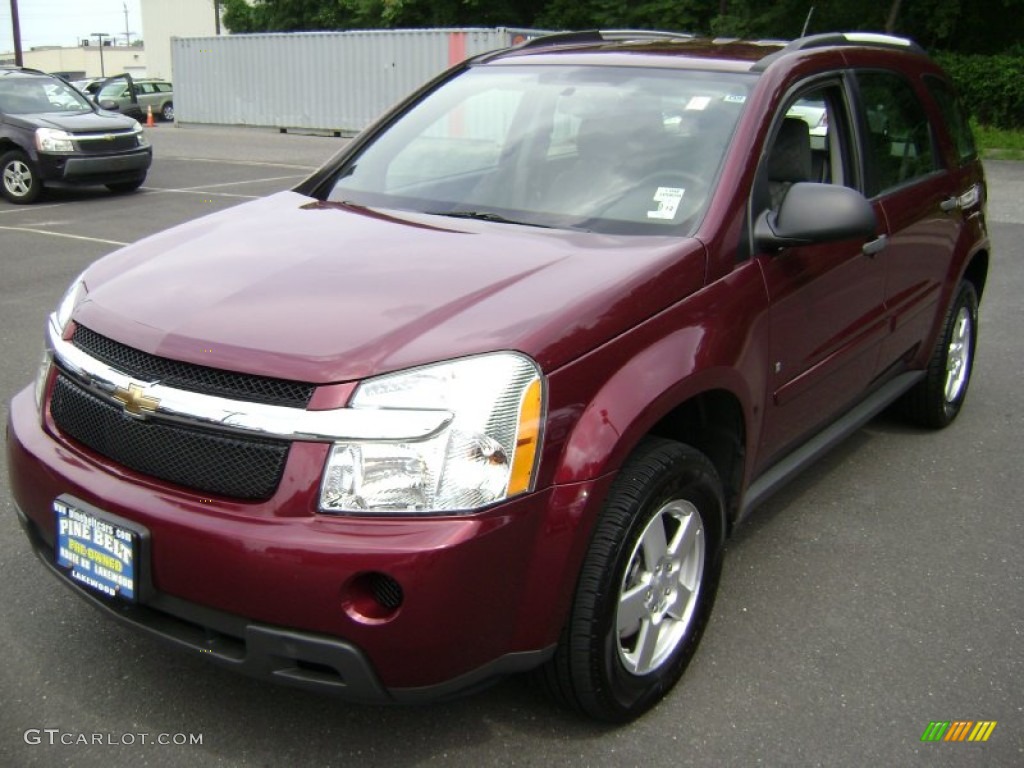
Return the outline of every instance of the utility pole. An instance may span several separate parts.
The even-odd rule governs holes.
[[[128,17],[128,11],[127,7],[126,2],[123,2],[124,13],[125,19],[125,36],[126,38],[125,45],[129,47],[131,43],[130,38],[129,24]]]
[[[19,67],[23,66],[23,57],[20,32],[20,22],[19,18],[17,0],[10,0],[12,27],[12,31],[15,59],[15,65]]]
[[[220,37],[221,34],[221,17],[220,0],[214,0],[215,20],[215,34]]]
[[[105,77],[105,71],[103,53],[103,39],[111,36],[106,33],[90,33],[92,34],[89,36],[98,38],[98,42],[100,53],[101,77]]]

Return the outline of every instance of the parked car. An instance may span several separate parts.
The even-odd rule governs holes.
[[[58,77],[23,68],[0,67],[0,192],[9,203],[24,204],[34,202],[46,186],[71,185],[104,185],[112,191],[121,193],[135,190],[143,183],[152,159],[151,147],[139,123],[129,117],[101,111],[80,92]]]
[[[115,75],[103,81],[95,95],[96,102],[105,109],[119,111],[140,120],[145,120],[150,109],[157,120],[174,121],[173,87],[170,82],[157,79],[137,79],[128,74]]]
[[[87,78],[73,81],[70,83],[80,90],[88,97],[92,98],[97,94],[106,78]]]
[[[991,251],[984,220],[985,180],[969,129],[946,75],[913,42],[889,36],[832,33],[781,44],[662,39],[658,33],[560,34],[471,58],[411,96],[297,188],[213,214],[107,255],[75,280],[48,321],[46,356],[35,384],[16,395],[9,409],[8,447],[12,494],[32,547],[49,570],[104,612],[233,670],[358,701],[419,702],[474,689],[502,675],[533,669],[556,698],[592,717],[619,722],[638,716],[671,690],[695,651],[711,611],[728,535],[772,492],[881,410],[893,406],[924,427],[941,428],[958,417],[967,396]],[[822,103],[826,133],[815,150],[807,122],[789,113],[799,103]]]
[[[786,116],[800,118],[809,125],[812,150],[827,150],[826,140],[827,136],[827,117],[828,111],[826,105],[821,101],[802,99],[792,105]]]

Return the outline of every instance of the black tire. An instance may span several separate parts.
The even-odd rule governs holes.
[[[41,194],[43,186],[35,166],[27,155],[20,150],[12,150],[0,156],[0,192],[7,201],[16,204],[29,204],[35,202]]]
[[[978,300],[976,290],[972,283],[964,281],[959,285],[953,301],[945,318],[942,329],[928,365],[925,378],[905,395],[902,402],[903,413],[913,422],[921,426],[934,429],[946,427],[957,417],[966,398],[976,349],[978,321]]]
[[[144,182],[146,178],[145,174],[135,180],[112,183],[105,185],[111,192],[118,194],[123,194],[132,192],[138,189]]]
[[[170,122],[174,122],[174,110],[173,103],[166,103],[161,109],[161,116],[164,121]]]
[[[629,722],[653,706],[675,685],[695,651],[712,608],[722,563],[724,506],[721,484],[714,466],[702,453],[678,442],[650,437],[644,441],[619,473],[597,523],[582,568],[571,612],[554,657],[539,673],[544,687],[559,701],[596,719],[618,723]],[[648,560],[645,545],[655,554],[664,543],[663,556]],[[653,640],[643,642],[654,631]]]

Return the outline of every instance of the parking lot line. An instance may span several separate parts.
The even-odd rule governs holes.
[[[239,181],[225,181],[218,184],[202,184],[198,186],[183,186],[179,187],[159,186],[142,186],[149,193],[181,193],[187,195],[213,195],[223,198],[242,198],[248,200],[253,200],[264,197],[260,195],[241,195],[234,193],[220,193],[208,190],[223,186],[240,186],[244,184],[258,184],[304,178],[301,174],[296,174],[289,176],[275,176],[268,178],[260,178],[246,179]]]
[[[43,205],[34,205],[30,208],[24,207],[17,207],[1,210],[0,209],[0,214],[28,213],[32,213],[50,208],[60,207],[66,204],[64,203],[53,203],[55,204]]]
[[[250,195],[220,192],[211,192],[205,191],[202,187],[190,189],[178,188],[163,188],[146,186],[141,189],[148,193],[164,194],[167,193],[176,193],[194,195],[200,195],[224,197],[244,199],[259,199],[263,195]]]
[[[246,184],[265,183],[294,179],[306,178],[302,175],[292,174],[294,175],[267,178],[225,182],[217,184],[201,185],[188,188],[182,188],[178,191],[188,191],[209,189]]]
[[[234,165],[268,167],[294,169],[310,172],[315,170],[320,166],[310,166],[298,164],[277,163],[269,162],[228,160],[211,158],[183,157],[179,156],[169,156],[167,157],[182,161]],[[161,159],[167,159],[162,156]]]
[[[46,235],[64,238],[120,246],[124,246],[130,244],[126,242],[85,236],[39,229],[23,227],[18,227],[4,226],[0,225],[0,230],[18,232]]]

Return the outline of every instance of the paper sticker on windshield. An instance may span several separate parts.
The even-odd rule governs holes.
[[[685,108],[687,110],[703,111],[707,108],[711,101],[711,98],[706,96],[695,96],[690,99]]]
[[[653,199],[658,205],[657,209],[647,211],[647,217],[651,219],[657,219],[670,220],[674,218],[678,209],[680,203],[686,189],[682,188],[658,187]]]
[[[743,104],[746,100],[746,95],[731,94],[727,94],[723,100],[726,103]]]

